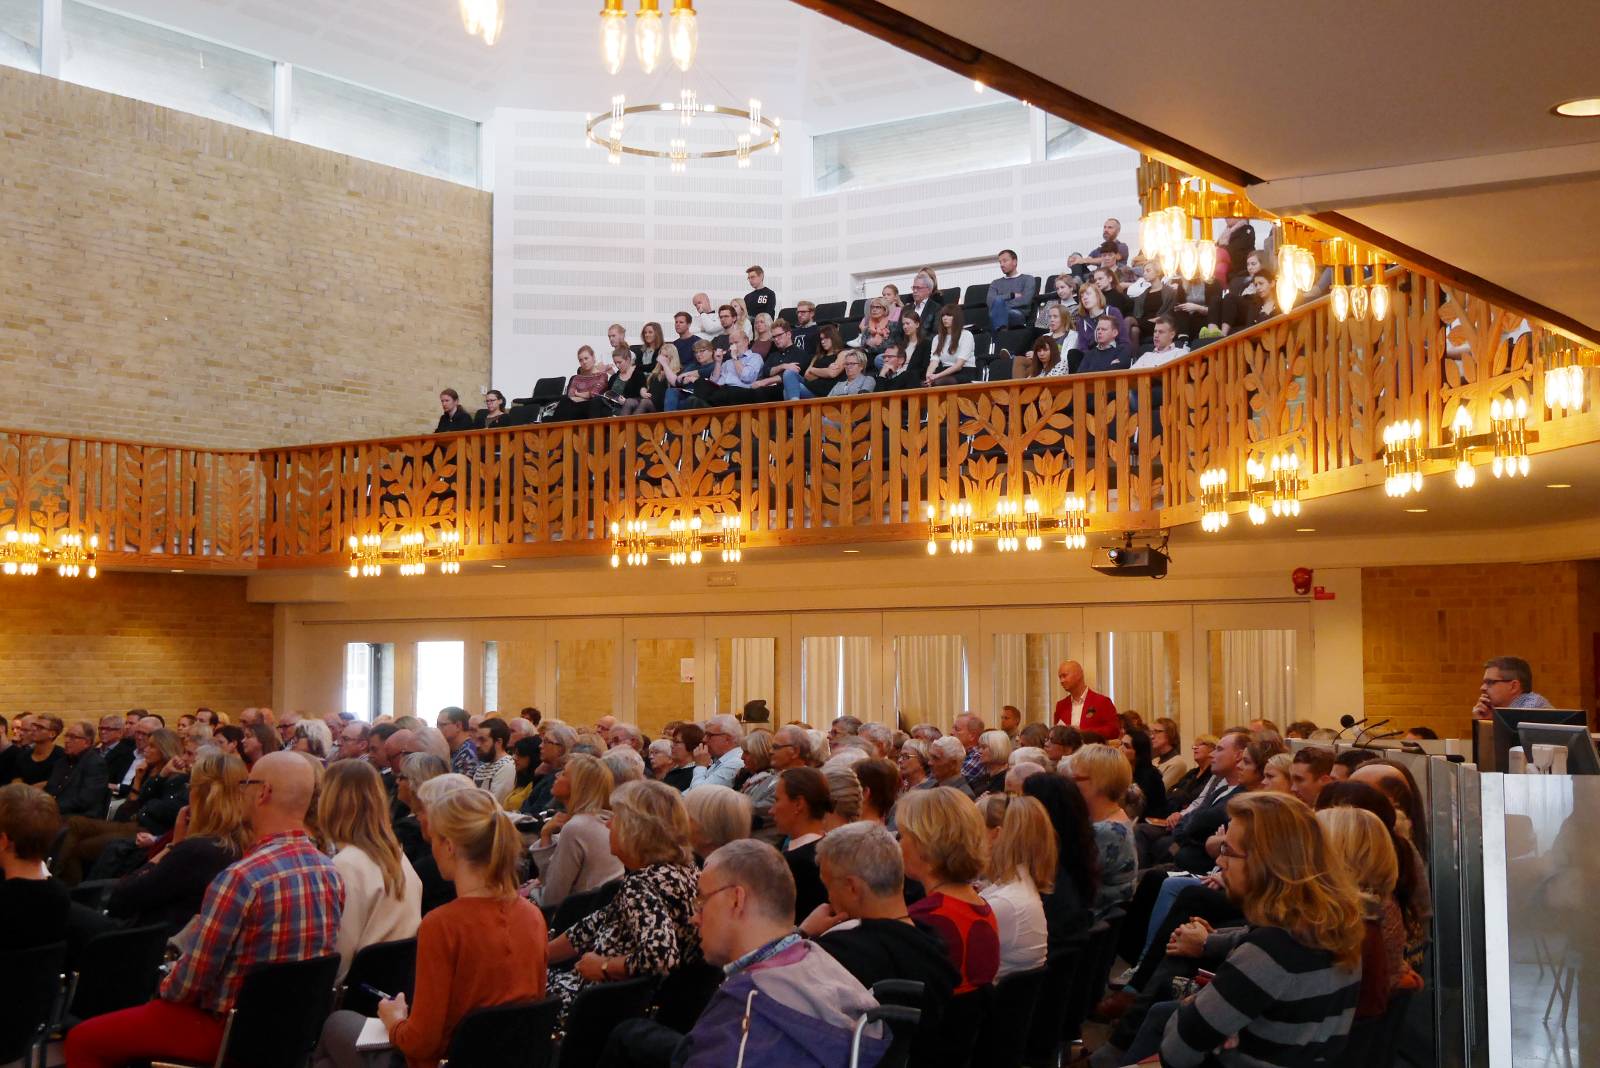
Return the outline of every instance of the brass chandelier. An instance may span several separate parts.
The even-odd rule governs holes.
[[[58,576],[65,578],[97,577],[98,536],[75,531],[61,532],[55,545],[49,544],[39,532],[12,528],[0,538],[0,575],[29,577],[37,575],[41,567],[55,567]]]
[[[1473,457],[1487,449],[1491,454],[1491,470],[1494,477],[1525,477],[1531,472],[1527,444],[1538,441],[1538,432],[1527,427],[1528,404],[1525,398],[1494,397],[1490,403],[1489,430],[1476,433],[1469,405],[1460,404],[1449,426],[1444,430],[1445,442],[1436,446],[1427,446],[1421,420],[1400,420],[1383,428],[1383,455],[1386,496],[1403,497],[1421,490],[1424,479],[1423,464],[1429,461],[1452,461],[1457,488],[1471,488],[1477,480]]]
[[[1218,533],[1229,524],[1229,504],[1244,503],[1251,524],[1264,525],[1269,517],[1291,518],[1300,516],[1302,487],[1299,455],[1291,450],[1283,450],[1264,462],[1253,456],[1246,460],[1246,481],[1241,490],[1230,490],[1228,472],[1222,468],[1207,469],[1200,477],[1201,526],[1206,533]]]
[[[1002,496],[994,504],[992,511],[980,513],[971,500],[965,498],[947,503],[942,518],[938,506],[931,502],[926,505],[929,555],[937,555],[942,540],[953,555],[971,555],[979,538],[993,539],[999,552],[1041,551],[1046,535],[1060,534],[1067,549],[1086,548],[1088,526],[1086,498],[1069,494],[1064,500],[1060,514],[1046,515],[1037,499],[1031,496],[1020,498]]]
[[[704,561],[708,550],[717,551],[723,564],[741,563],[745,535],[742,515],[735,513],[713,515],[710,525],[697,513],[671,519],[664,530],[654,528],[648,520],[637,518],[612,522],[611,527],[613,550],[610,559],[612,568],[647,566],[654,554],[664,552],[671,566],[698,565]]]
[[[401,577],[415,577],[425,574],[429,563],[437,564],[440,575],[458,575],[461,569],[462,550],[460,531],[447,529],[438,533],[436,541],[420,530],[403,530],[393,542],[386,542],[382,534],[373,532],[360,535],[351,534],[347,540],[349,564],[346,573],[352,578],[372,578],[381,576],[385,566],[395,566]]]
[[[624,94],[615,95],[608,110],[588,118],[585,127],[585,144],[605,148],[610,164],[619,164],[624,156],[668,160],[672,173],[683,173],[689,161],[733,158],[740,168],[749,168],[752,154],[767,150],[779,155],[781,151],[781,120],[764,113],[761,101],[752,97],[744,108],[701,102],[695,90],[683,88],[678,100],[628,105]],[[641,141],[628,141],[630,116],[674,114],[682,128],[691,127],[703,116],[737,119],[731,145],[709,149],[691,149],[684,137],[670,139],[667,149],[652,148]]]

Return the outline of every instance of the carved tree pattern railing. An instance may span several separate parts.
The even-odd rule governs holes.
[[[1568,427],[1534,449],[1600,438],[1594,412],[1553,416],[1540,404],[1541,352],[1553,336],[1548,329],[1418,273],[1396,271],[1394,311],[1385,323],[1335,322],[1325,299],[1230,337],[1155,371],[1021,381],[435,436],[231,452],[0,431],[0,528],[16,525],[50,534],[75,526],[99,531],[110,564],[168,566],[184,559],[227,569],[337,564],[350,533],[459,528],[470,558],[606,551],[613,519],[739,511],[755,545],[922,537],[925,505],[967,496],[986,508],[1002,495],[1035,494],[1053,511],[1069,493],[1088,498],[1093,529],[1147,529],[1195,519],[1200,472],[1219,465],[1240,477],[1248,457],[1292,447],[1300,454],[1311,497],[1381,481],[1381,428],[1395,418],[1421,418],[1435,444],[1459,405],[1468,404],[1481,427],[1493,396],[1527,397],[1534,428]]]

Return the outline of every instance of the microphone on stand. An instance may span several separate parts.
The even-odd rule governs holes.
[[[1341,729],[1333,740],[1337,741],[1339,737],[1352,728],[1357,727],[1367,722],[1365,717],[1359,720],[1350,714],[1346,714],[1340,717]]]
[[[1358,746],[1365,744],[1361,735],[1367,735],[1367,740],[1371,740],[1371,734],[1378,728],[1390,722],[1390,718],[1385,718],[1362,728],[1356,735],[1354,744]]]

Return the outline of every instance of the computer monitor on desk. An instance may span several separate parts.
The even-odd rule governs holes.
[[[1600,754],[1586,724],[1580,725],[1524,723],[1519,729],[1519,735],[1527,760],[1528,769],[1532,772],[1537,764],[1533,747],[1537,745],[1551,745],[1566,749],[1564,773],[1570,775],[1600,775]]]
[[[1525,724],[1551,724],[1579,726],[1587,730],[1588,718],[1584,710],[1512,708],[1494,708],[1492,715],[1492,733],[1480,730],[1474,732],[1475,745],[1474,760],[1480,771],[1493,772],[1504,772],[1508,770],[1509,752],[1513,746],[1520,744],[1519,729]],[[1483,743],[1485,733],[1490,733],[1490,751],[1485,753]]]

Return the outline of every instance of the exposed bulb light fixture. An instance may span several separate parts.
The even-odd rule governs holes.
[[[692,0],[673,0],[668,32],[669,50],[674,64],[681,72],[686,72],[692,67],[698,48],[698,31],[697,16]]]
[[[481,37],[486,45],[493,46],[499,38],[504,26],[504,0],[459,0],[459,9],[464,28],[470,36]]]
[[[1385,481],[1386,494],[1392,497],[1402,497],[1423,488],[1422,463],[1431,460],[1451,462],[1457,487],[1467,490],[1477,483],[1472,457],[1475,451],[1488,450],[1492,454],[1491,471],[1495,477],[1526,477],[1530,470],[1528,443],[1538,441],[1538,431],[1527,428],[1528,403],[1526,397],[1494,397],[1490,402],[1488,432],[1475,432],[1473,416],[1466,401],[1458,405],[1444,434],[1446,440],[1438,446],[1426,446],[1421,420],[1401,420],[1383,429]]]
[[[1021,498],[1003,497],[996,501],[991,515],[980,514],[972,500],[963,499],[947,504],[942,522],[938,506],[930,501],[925,507],[928,530],[928,555],[938,555],[940,540],[946,541],[952,555],[971,555],[979,538],[993,537],[998,551],[1008,553],[1023,551],[1036,552],[1043,550],[1046,533],[1064,533],[1062,544],[1072,550],[1086,547],[1087,524],[1087,501],[1082,497],[1069,495],[1064,499],[1061,514],[1047,515],[1039,500],[1031,496]]]
[[[1545,354],[1545,368],[1543,378],[1543,396],[1546,407],[1551,413],[1571,414],[1583,411],[1588,402],[1588,371],[1600,361],[1600,354],[1590,349],[1580,349],[1569,343],[1561,342]]]
[[[664,28],[658,0],[639,0],[639,6],[635,16],[635,49],[641,69],[648,75],[654,73],[659,63],[664,43]]]
[[[1246,458],[1246,482],[1242,491],[1229,491],[1227,470],[1223,468],[1208,469],[1200,475],[1201,529],[1208,533],[1217,533],[1229,524],[1228,504],[1244,502],[1251,525],[1264,525],[1269,518],[1294,518],[1301,514],[1301,495],[1300,462],[1298,454],[1291,450],[1284,450],[1263,461],[1253,456]]]
[[[616,75],[620,73],[626,58],[628,38],[625,12],[622,0],[604,0],[604,6],[600,14],[600,39],[602,63],[609,74]]]

